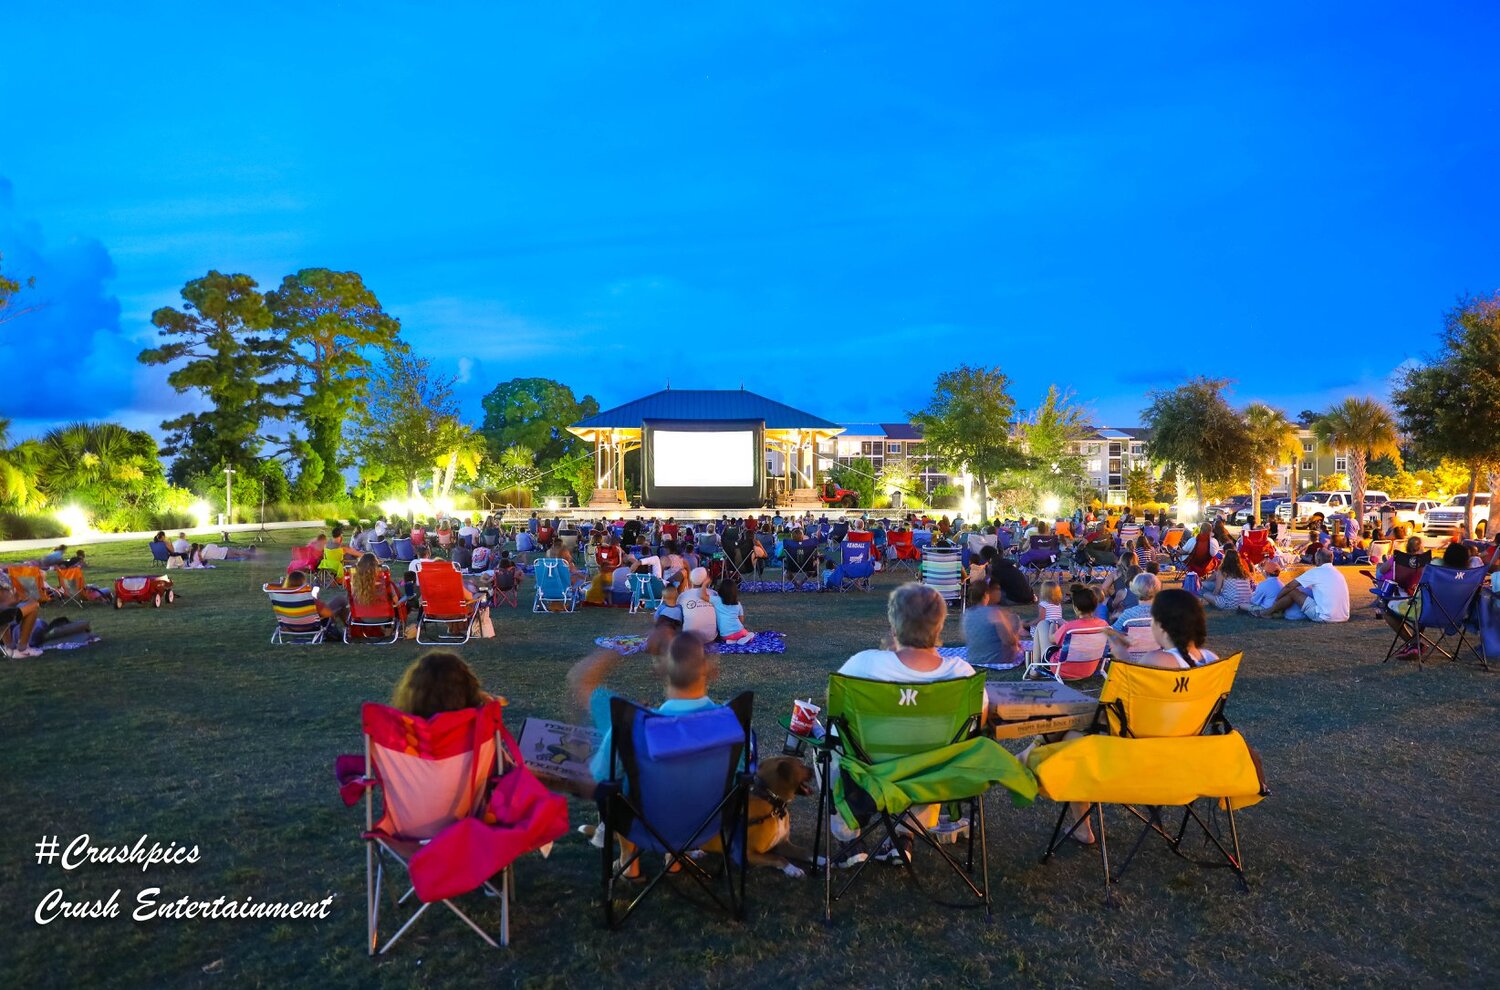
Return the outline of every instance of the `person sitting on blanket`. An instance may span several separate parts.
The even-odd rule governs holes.
[[[892,683],[921,683],[970,677],[976,672],[966,660],[944,656],[938,653],[948,608],[941,594],[930,586],[912,582],[899,585],[890,594],[887,605],[889,636],[883,648],[862,651],[849,658],[837,671],[842,675]],[[913,806],[912,812],[924,826],[931,828],[937,824],[940,805]],[[843,843],[856,835],[848,829],[836,811],[831,818],[834,837]],[[876,851],[877,858],[896,863],[902,862],[901,851],[892,846]],[[911,836],[898,828],[899,842],[910,844]],[[849,865],[865,857],[860,854],[839,865]]]
[[[1416,636],[1415,621],[1421,607],[1420,594],[1392,599],[1387,605],[1384,615],[1385,621],[1402,640],[1404,645],[1394,655],[1397,660],[1413,660],[1419,656],[1421,642]],[[1463,569],[1471,565],[1469,548],[1462,543],[1450,543],[1445,547],[1439,563],[1445,568]]]
[[[717,679],[718,669],[713,657],[705,652],[703,639],[689,633],[675,634],[660,629],[653,635],[647,651],[656,649],[654,671],[664,678],[665,700],[653,710],[664,715],[682,715],[719,706],[709,695],[709,685]],[[591,775],[595,783],[607,780],[613,775],[610,764],[612,733],[610,701],[616,695],[605,686],[605,679],[625,661],[615,650],[602,649],[571,667],[567,675],[571,696],[578,705],[589,712],[594,727],[600,734],[600,743],[590,762]],[[621,838],[621,860],[632,857],[634,847]],[[582,797],[592,797],[594,787],[586,784],[575,791]],[[593,839],[597,830],[586,825],[579,830]],[[639,876],[639,862],[628,875]]]
[[[1000,587],[989,580],[969,581],[969,600],[962,621],[964,639],[967,646],[967,661],[972,666],[979,664],[1004,668],[1019,665],[1023,656],[1020,639],[1020,623],[1014,613],[999,607],[1003,597]]]
[[[1264,560],[1261,565],[1261,571],[1266,577],[1256,585],[1249,602],[1242,606],[1242,610],[1255,615],[1260,615],[1274,605],[1284,586],[1279,576],[1282,569],[1279,559],[1273,556]]]
[[[724,578],[718,584],[716,593],[710,595],[716,615],[718,639],[726,643],[742,643],[753,639],[754,634],[746,628],[743,621],[744,613],[743,605],[738,602],[738,584],[730,578]]]
[[[684,592],[686,581],[686,575],[681,575],[678,580],[665,583],[660,593],[660,600],[655,612],[655,623],[658,628],[665,628],[674,633],[683,630],[684,613],[681,603],[681,596]]]
[[[459,655],[448,651],[432,650],[421,656],[406,669],[393,691],[390,706],[421,719],[429,719],[441,713],[476,708],[492,700],[492,696],[484,692],[475,673]]]
[[[683,615],[683,630],[697,635],[706,642],[712,642],[717,636],[718,622],[710,586],[710,575],[705,567],[694,567],[689,575],[689,587],[678,596]]]
[[[1315,556],[1316,565],[1303,573],[1286,585],[1277,600],[1265,614],[1269,617],[1284,617],[1290,620],[1306,619],[1316,622],[1339,623],[1348,621],[1350,616],[1350,600],[1347,582],[1334,565],[1332,552],[1325,547],[1317,550]]]
[[[1254,591],[1254,587],[1237,551],[1233,546],[1226,546],[1220,567],[1204,580],[1200,594],[1203,603],[1225,611],[1235,611],[1251,601]]]

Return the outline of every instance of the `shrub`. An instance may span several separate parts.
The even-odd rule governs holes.
[[[0,538],[8,540],[20,540],[64,538],[68,536],[68,528],[53,516],[46,513],[26,513],[0,509]]]

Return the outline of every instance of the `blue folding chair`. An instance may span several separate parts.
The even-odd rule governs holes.
[[[389,541],[381,540],[376,541],[371,541],[369,545],[370,552],[381,562],[388,562],[394,558],[394,553]]]
[[[1480,650],[1477,635],[1472,643],[1467,641],[1470,628],[1476,625],[1475,609],[1485,582],[1485,569],[1481,567],[1459,569],[1432,564],[1424,568],[1416,590],[1419,603],[1416,619],[1407,618],[1407,624],[1414,624],[1418,648],[1416,658],[1419,670],[1429,651],[1437,652],[1451,661],[1457,661],[1465,644],[1486,670],[1488,665]],[[1388,662],[1393,657],[1402,643],[1401,633],[1397,631],[1385,658]],[[1444,644],[1455,637],[1457,642],[1448,650]]]
[[[410,537],[402,537],[393,542],[392,547],[394,558],[399,561],[410,561],[415,559],[415,555],[413,541]]]
[[[871,591],[874,571],[874,563],[871,553],[871,544],[862,542],[854,543],[845,541],[841,545],[840,579],[838,590],[842,592],[852,589],[863,591]]]
[[[170,558],[170,549],[167,544],[153,541],[147,545],[152,554],[154,563],[164,568],[167,566]]]
[[[736,921],[744,918],[748,800],[754,765],[751,721],[753,694],[746,691],[723,706],[677,715],[665,715],[621,698],[611,698],[610,778],[599,785],[595,794],[604,831],[602,880],[605,920],[610,929],[616,928],[670,875],[691,880]],[[624,878],[639,863],[643,876],[654,861],[663,865],[621,910],[616,908],[616,889],[631,886]],[[721,878],[709,873],[691,854],[716,839],[725,852]],[[630,843],[634,850],[616,861],[614,848],[616,836]],[[726,882],[723,897],[716,888],[720,879]]]
[[[559,558],[541,558],[536,561],[534,574],[536,591],[533,607],[533,612],[575,612],[577,605],[577,595],[572,583],[571,572],[566,560]],[[562,609],[553,609],[551,605],[561,605]]]
[[[649,571],[639,571],[629,575],[630,598],[629,613],[646,612],[654,612],[661,603],[663,583]]]

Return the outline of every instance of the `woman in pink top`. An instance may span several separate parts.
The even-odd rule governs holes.
[[[1073,584],[1070,591],[1073,609],[1076,617],[1053,628],[1049,622],[1039,622],[1033,629],[1032,661],[1038,663],[1045,660],[1049,649],[1055,645],[1061,645],[1065,636],[1072,631],[1108,627],[1107,621],[1096,614],[1099,603],[1098,596],[1093,589],[1081,584]]]

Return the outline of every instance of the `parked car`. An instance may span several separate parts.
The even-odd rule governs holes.
[[[1298,519],[1306,523],[1315,523],[1340,514],[1351,515],[1352,495],[1351,491],[1317,491],[1306,493],[1298,497],[1295,507]],[[1379,506],[1390,500],[1384,491],[1366,491],[1364,510],[1360,520],[1378,519]],[[1292,504],[1288,503],[1278,508],[1277,513],[1281,519],[1291,518]]]
[[[1401,500],[1392,500],[1382,505],[1379,510],[1383,518],[1394,512],[1395,524],[1403,524],[1416,531],[1424,528],[1429,511],[1439,506],[1440,502],[1434,499],[1405,499]]]
[[[1280,508],[1283,503],[1290,503],[1287,498],[1280,496],[1269,496],[1261,499],[1260,516],[1263,523],[1267,521],[1274,515],[1278,514]],[[1231,524],[1248,525],[1253,523],[1253,514],[1248,504],[1246,506],[1237,510],[1230,519]]]
[[[1456,529],[1464,523],[1468,494],[1460,494],[1452,498],[1446,503],[1430,510],[1425,517],[1424,535],[1428,537],[1450,537]],[[1488,525],[1490,493],[1475,493],[1472,515],[1473,534],[1477,537],[1486,534],[1489,529]]]
[[[1221,517],[1232,520],[1237,512],[1249,508],[1252,500],[1248,494],[1231,496],[1225,500],[1208,505],[1204,511],[1204,519],[1210,519]]]

